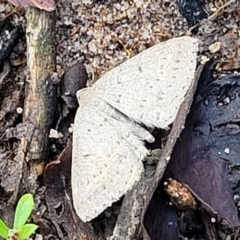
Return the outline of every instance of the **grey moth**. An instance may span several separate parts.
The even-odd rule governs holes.
[[[155,141],[148,129],[160,128],[165,129],[174,121],[180,106],[194,78],[199,40],[186,36],[159,43],[135,56],[106,73],[93,86],[77,91],[79,106],[75,117],[73,133],[72,174],[72,191],[74,208],[82,221],[87,222],[96,217],[114,202],[120,199],[140,178],[143,168],[142,160],[148,153],[144,143]]]

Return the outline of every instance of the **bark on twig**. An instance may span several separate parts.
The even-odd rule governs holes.
[[[27,175],[25,181],[25,188],[33,192],[36,186],[35,180],[37,176],[37,164],[42,163],[48,158],[49,132],[52,126],[57,107],[56,88],[51,81],[51,76],[55,68],[55,50],[54,27],[55,29],[54,13],[49,13],[33,8],[29,8],[26,13],[27,23],[27,63],[29,71],[29,75],[27,79],[24,110],[23,115],[23,123],[27,124],[28,129],[33,129],[27,133],[28,138],[21,138],[21,148],[23,153],[23,161],[29,162],[30,172],[26,174],[26,169],[23,173]]]
[[[58,235],[60,239],[83,240],[102,240],[102,238],[95,233],[90,223],[86,223],[82,222],[76,214],[72,202],[70,183],[71,169],[72,148],[72,144],[69,139],[67,145],[59,156],[57,160],[52,162],[46,166],[44,173],[44,178],[46,189],[46,201],[50,218],[57,231]]]
[[[143,173],[140,181],[134,186],[132,190],[128,192],[124,198],[120,211],[118,218],[112,237],[108,238],[111,240],[128,240],[141,239],[142,235],[141,222],[141,218],[146,198],[146,194],[148,189],[148,186],[152,181],[156,167],[153,163],[157,163],[161,155],[160,149],[152,150],[152,155],[146,157],[145,161],[147,162],[144,173]]]

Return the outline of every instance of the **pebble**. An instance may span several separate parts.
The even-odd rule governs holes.
[[[204,64],[210,60],[208,57],[203,55],[202,57],[201,55],[201,64]]]
[[[240,197],[238,194],[235,194],[234,197],[234,201],[239,201]]]
[[[213,218],[212,216],[211,221],[213,223],[217,222],[216,221],[216,218]]]
[[[4,4],[0,4],[0,11],[1,13],[5,11],[5,5]]]
[[[36,234],[35,239],[36,240],[43,240],[43,236],[39,234]]]
[[[221,47],[221,43],[220,42],[216,42],[214,43],[209,46],[209,50],[211,53],[215,53],[219,51]]]
[[[98,52],[97,51],[97,48],[95,43],[93,42],[91,42],[88,44],[89,50],[90,51],[94,53]]]
[[[49,138],[53,138],[57,139],[63,137],[62,133],[60,133],[56,130],[54,129],[50,129],[50,131]]]
[[[68,128],[69,133],[72,133],[73,132],[73,128],[71,127]]]
[[[224,100],[224,104],[229,104],[230,102],[230,98],[228,97],[227,96]]]
[[[22,114],[23,110],[21,107],[18,107],[16,110],[18,114]]]
[[[225,148],[224,151],[227,155],[228,154],[230,153],[230,149],[229,148]]]
[[[231,240],[231,236],[229,235],[228,235],[225,240]]]

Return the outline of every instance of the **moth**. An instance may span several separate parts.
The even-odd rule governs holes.
[[[55,0],[9,0],[7,1],[16,6],[20,6],[25,7],[30,6],[34,7],[47,11],[54,11],[56,9],[56,5],[54,1]]]
[[[196,67],[196,60],[198,48],[198,40],[190,37],[184,36],[159,43],[135,56],[106,73],[91,87],[85,88],[77,92],[79,107],[75,116],[73,134],[73,145],[71,177],[72,191],[74,208],[82,221],[87,222],[96,217],[114,202],[120,199],[140,178],[143,168],[142,160],[149,153],[145,146],[145,142],[154,142],[154,138],[151,134],[151,130],[155,128],[167,129],[175,119],[179,108],[193,80]]]

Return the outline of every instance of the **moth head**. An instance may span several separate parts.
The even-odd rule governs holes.
[[[91,101],[91,99],[97,95],[95,91],[92,87],[87,87],[82,89],[81,89],[78,91],[77,91],[76,95],[79,105],[82,105],[79,103],[86,103],[90,101]]]

